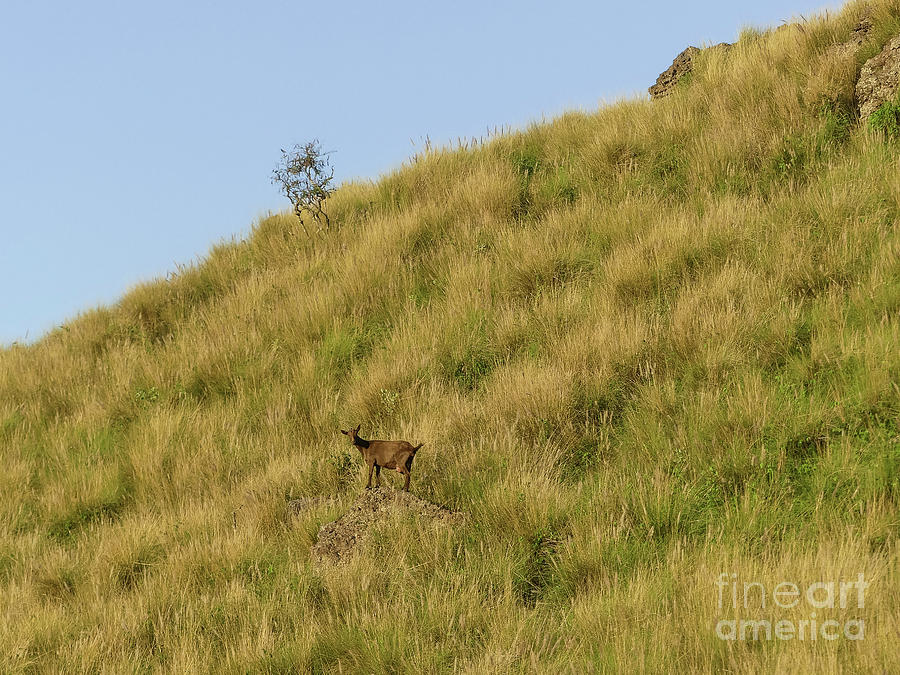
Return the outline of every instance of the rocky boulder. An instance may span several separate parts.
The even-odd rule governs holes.
[[[856,86],[856,96],[859,107],[860,119],[864,121],[885,102],[892,101],[896,98],[900,81],[900,35],[890,40],[881,53],[870,59],[862,66],[859,79]]]

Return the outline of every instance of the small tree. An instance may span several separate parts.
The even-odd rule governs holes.
[[[330,227],[330,221],[323,206],[328,196],[334,192],[332,185],[334,170],[330,165],[327,152],[323,152],[319,140],[314,140],[302,145],[296,144],[290,152],[281,149],[282,157],[272,174],[272,182],[278,185],[291,202],[295,213],[300,221],[307,235],[309,234],[303,216],[305,212],[310,214],[321,227]]]

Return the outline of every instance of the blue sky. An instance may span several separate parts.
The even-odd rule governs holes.
[[[497,2],[226,2],[177,1],[129,2],[2,0],[0,16],[0,344],[34,338],[87,308],[112,302],[135,283],[158,276],[204,254],[215,241],[246,233],[259,215],[288,206],[268,179],[283,147],[317,137],[331,151],[337,179],[374,178],[398,165],[429,137],[436,146],[459,137],[479,136],[495,126],[519,126],[572,109],[590,110],[619,96],[641,96],[684,46],[734,40],[742,26],[770,26],[838,4],[800,0],[605,3],[576,0]]]

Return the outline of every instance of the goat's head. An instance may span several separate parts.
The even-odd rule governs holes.
[[[361,427],[359,424],[355,429],[352,428],[348,431],[341,429],[341,433],[349,436],[352,444],[355,444],[357,437]]]

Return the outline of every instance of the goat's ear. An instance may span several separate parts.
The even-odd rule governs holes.
[[[344,430],[340,430],[342,434],[347,435],[348,433],[348,432]]]

